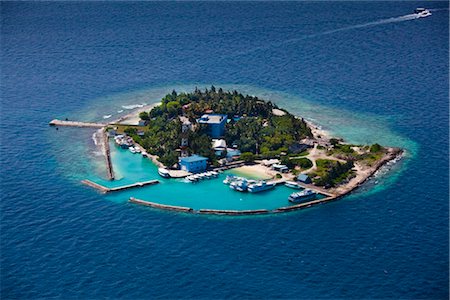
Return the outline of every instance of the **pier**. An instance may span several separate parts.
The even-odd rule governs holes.
[[[142,182],[138,182],[131,184],[117,187],[109,188],[101,185],[92,181],[86,179],[81,181],[82,183],[98,190],[103,193],[114,192],[121,191],[137,187],[145,187],[143,186],[158,184],[160,180],[151,180]]]
[[[101,130],[102,140],[102,142],[104,146],[104,150],[105,158],[106,162],[107,174],[109,180],[113,180],[115,179],[112,162],[111,159],[110,150],[109,139],[107,134],[103,127]]]
[[[62,126],[75,127],[94,128],[102,128],[106,126],[107,126],[107,124],[101,123],[87,122],[71,121],[67,121],[56,119],[55,119],[49,122],[50,127],[51,126]]]

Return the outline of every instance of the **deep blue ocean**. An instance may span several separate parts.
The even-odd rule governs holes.
[[[448,2],[319,2],[1,2],[1,104],[0,109],[1,159],[1,299],[57,298],[62,299],[124,298],[129,299],[167,298],[367,298],[448,299],[449,279],[449,75]],[[301,114],[313,114],[318,124],[347,138],[388,143],[405,147],[409,153],[392,174],[381,180],[381,188],[365,188],[344,200],[293,213],[261,217],[209,217],[163,212],[111,200],[80,184],[79,179],[92,167],[91,131],[75,129],[54,130],[47,123],[55,117],[87,118],[115,111],[141,91],[169,91],[174,87],[206,84],[241,86],[248,91],[274,97],[275,102]],[[410,19],[411,10],[420,6],[433,9],[430,18]]]

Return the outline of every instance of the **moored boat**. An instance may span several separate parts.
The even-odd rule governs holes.
[[[265,191],[271,189],[275,187],[275,183],[268,183],[264,181],[261,181],[253,184],[249,184],[248,187],[248,191],[252,193],[260,192]]]
[[[233,175],[227,175],[225,179],[224,178],[223,183],[228,185],[237,180],[237,177]]]
[[[285,186],[290,188],[297,189],[303,189],[302,185],[301,187],[300,184],[294,181],[286,181],[285,184]]]
[[[158,172],[160,176],[166,178],[170,178],[170,175],[169,170],[168,170],[164,168],[158,168]]]
[[[248,187],[248,181],[246,179],[242,179],[242,180],[235,181],[230,184],[230,188],[237,191],[243,192],[247,191]]]
[[[300,203],[304,201],[310,200],[314,200],[316,198],[317,194],[315,191],[308,189],[306,189],[300,192],[292,193],[288,198],[289,201],[293,203]]]

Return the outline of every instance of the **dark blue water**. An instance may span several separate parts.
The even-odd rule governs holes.
[[[449,264],[448,233],[448,112],[448,4],[444,2],[249,2],[47,3],[9,3],[1,2],[1,298],[242,298],[448,298]],[[111,201],[85,187],[61,169],[61,157],[81,161],[79,135],[91,136],[76,130],[62,141],[48,123],[52,118],[73,114],[100,97],[152,87],[206,82],[244,84],[292,94],[323,106],[377,116],[395,132],[418,145],[415,155],[409,157],[405,168],[389,188],[299,212],[263,218],[209,218],[161,212]],[[408,15],[415,7],[425,6],[437,9],[430,18],[415,20],[389,19]],[[55,148],[52,136],[61,146]]]

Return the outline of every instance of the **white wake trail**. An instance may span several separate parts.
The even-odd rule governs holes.
[[[357,29],[362,28],[369,27],[391,23],[401,22],[413,20],[420,18],[417,14],[410,14],[402,16],[388,18],[366,23],[349,26],[331,30],[322,32],[315,34],[306,35],[301,37],[290,39],[277,43],[272,44],[268,46],[264,46],[255,48],[250,50],[237,53],[230,56],[236,56],[245,55],[261,50],[269,49],[270,48],[277,47],[307,39],[325,35],[327,35],[339,32]]]
[[[326,31],[320,33],[309,35],[296,39],[287,40],[283,43],[288,43],[297,41],[302,40],[308,38],[314,37],[331,34],[338,32],[340,32],[350,30],[361,28],[369,27],[386,24],[391,23],[401,22],[413,20],[420,18],[417,14],[410,14],[402,16],[389,18],[366,23],[349,26],[332,30]]]

